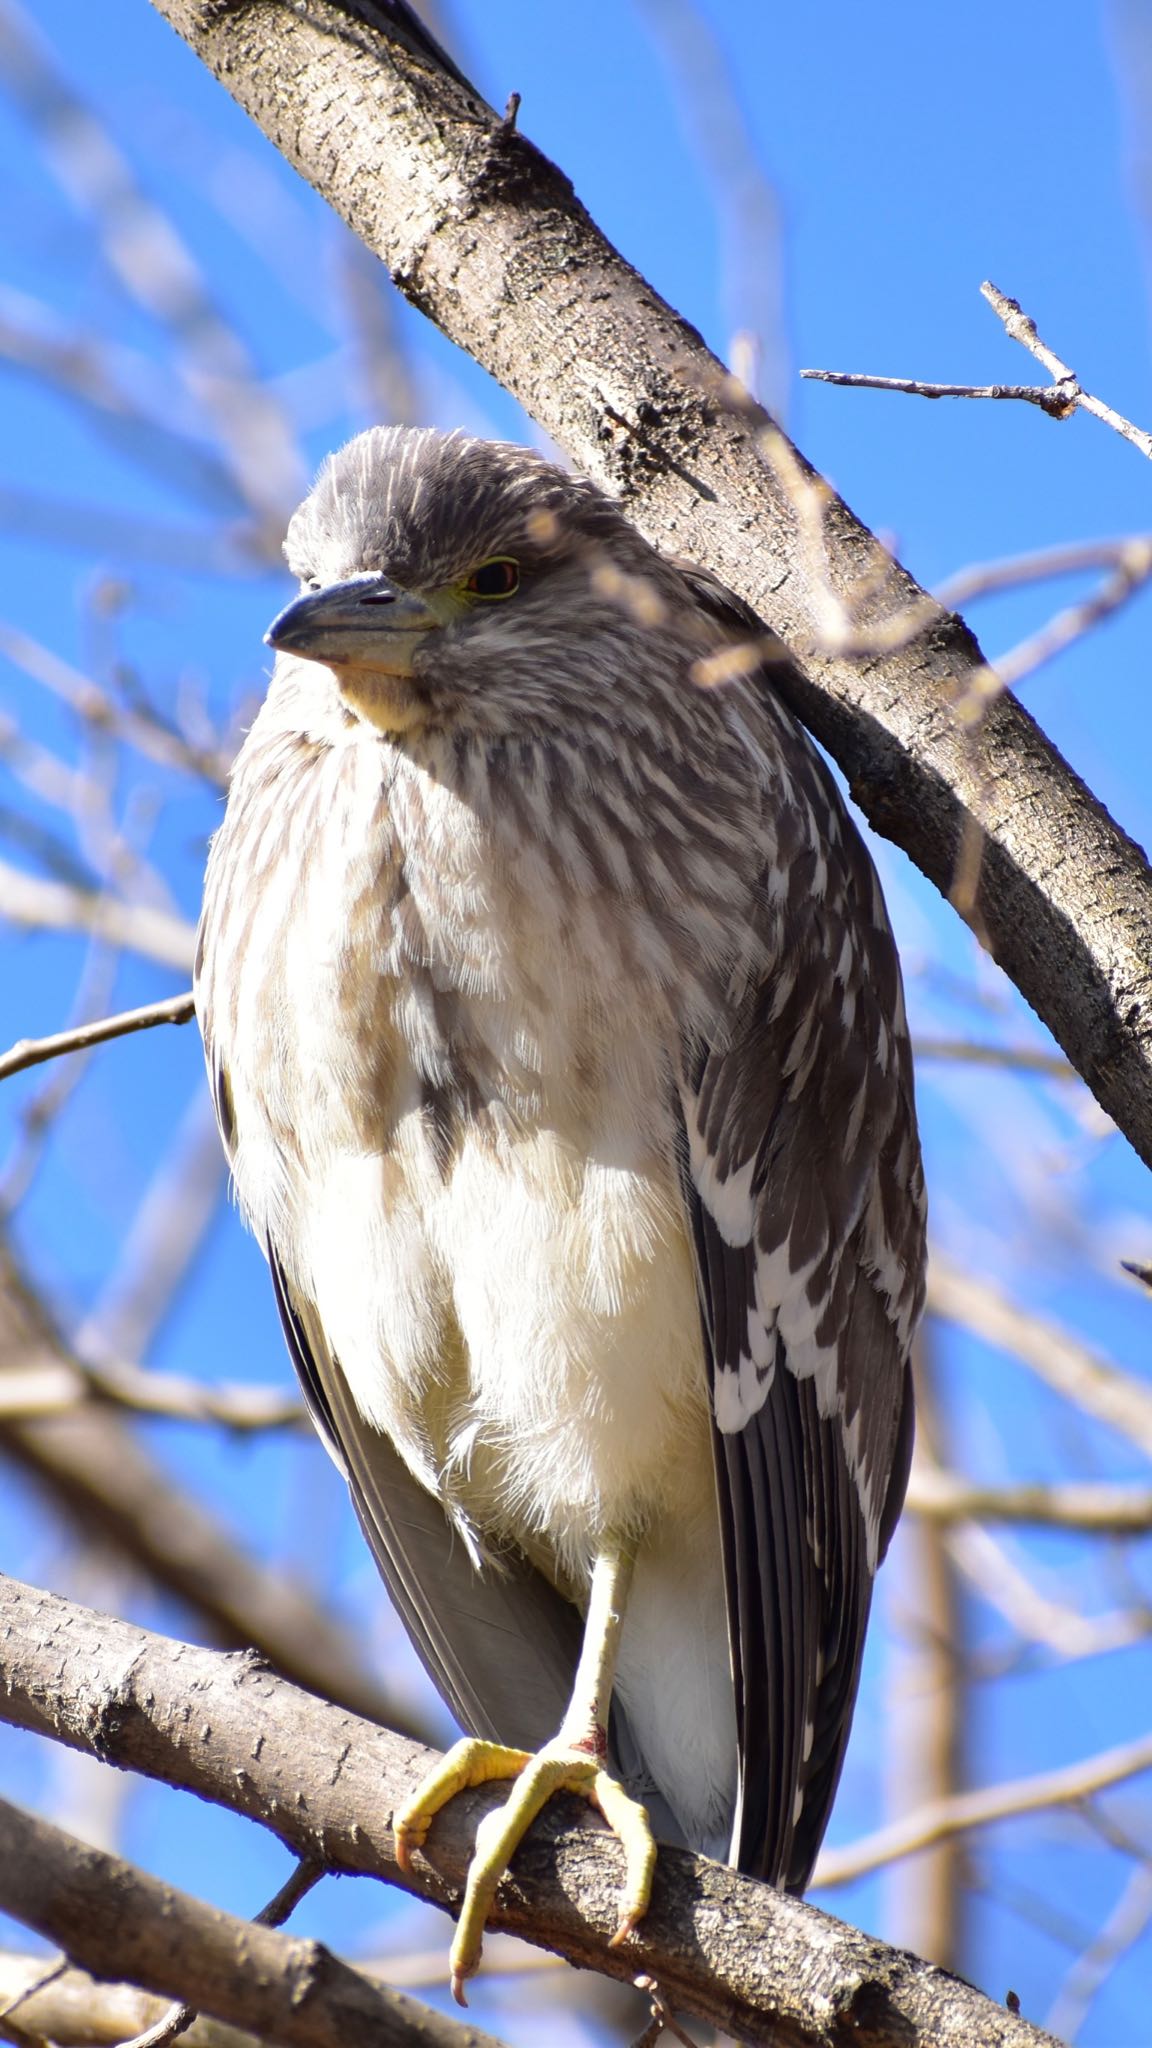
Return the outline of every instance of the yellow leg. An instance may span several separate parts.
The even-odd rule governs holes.
[[[464,1981],[479,1968],[483,1928],[497,1888],[519,1843],[549,1798],[558,1790],[576,1791],[597,1807],[625,1848],[626,1870],[615,1944],[632,1934],[649,1904],[656,1849],[646,1812],[604,1768],[608,1711],[631,1565],[630,1555],[611,1543],[595,1559],[582,1649],[569,1708],[558,1736],[536,1755],[473,1739],[457,1742],[393,1818],[398,1863],[408,1869],[412,1853],[424,1843],[433,1817],[458,1792],[502,1777],[516,1780],[506,1803],[486,1816],[479,1827],[451,1955],[452,1992],[464,2004]]]

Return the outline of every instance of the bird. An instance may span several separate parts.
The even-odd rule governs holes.
[[[207,865],[194,998],[238,1205],[266,1255],[288,1347],[316,1426],[346,1478],[363,1531],[414,1645],[464,1734],[393,1820],[399,1862],[410,1866],[439,1810],[461,1787],[506,1778],[512,1791],[480,1824],[450,1963],[461,2003],[500,1877],[532,1819],[556,1789],[576,1790],[601,1811],[626,1848],[618,1941],[636,1932],[650,1897],[656,1834],[798,1894],[808,1883],[836,1791],[855,1703],[872,1587],[904,1501],[914,1432],[910,1351],[924,1296],[924,1186],[900,965],[876,871],[828,765],[783,701],[792,656],[709,570],[658,552],[605,490],[526,447],[425,428],[371,427],[330,457],[289,525],[284,554],[300,589],[265,634],[276,655],[267,696],[238,754]]]

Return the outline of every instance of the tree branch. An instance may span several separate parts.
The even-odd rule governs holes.
[[[1119,1432],[1152,1460],[1152,1392],[1145,1383],[1090,1351],[1090,1347],[1057,1324],[1016,1304],[995,1286],[957,1265],[934,1244],[930,1252],[927,1312],[960,1325],[984,1341],[1017,1358],[1058,1393]]]
[[[168,1640],[11,1581],[0,1581],[0,1716],[122,1767],[187,1789],[267,1826],[294,1851],[337,1871],[376,1875],[445,1906],[456,1900],[473,1846],[476,1822],[504,1795],[492,1787],[454,1799],[437,1819],[412,1878],[399,1873],[388,1819],[433,1761],[432,1752],[287,1685],[252,1655],[225,1655]],[[1039,2048],[1052,2039],[958,1980],[723,1866],[672,1849],[660,1852],[651,1908],[636,1939],[614,1950],[620,1847],[578,1802],[556,1801],[531,1832],[499,1890],[491,1924],[555,1950],[575,1963],[628,1982],[640,1971],[655,1977],[669,2003],[762,2048],[898,2048]]]
[[[1076,1763],[1034,1776],[959,1793],[909,1815],[842,1849],[823,1852],[813,1881],[822,1888],[839,1886],[942,1841],[1003,1821],[1059,1807],[1084,1805],[1095,1794],[1152,1770],[1152,1737],[1147,1736]]]
[[[158,2018],[168,2002],[127,1985],[105,1983],[60,1961],[56,1966],[39,1956],[0,1951],[0,2040],[24,2043],[49,2041],[57,2048],[116,2048]],[[261,2048],[256,2036],[202,2016],[182,2035],[183,2048]]]
[[[124,1977],[142,1988],[206,2008],[216,2017],[290,2048],[500,2048],[499,2042],[365,1978],[316,1941],[290,1937],[209,1906],[0,1799],[0,1907],[63,1949],[71,1959],[100,1977]]]
[[[1152,1532],[1152,1486],[1106,1482],[1038,1483],[1003,1486],[985,1485],[921,1461],[913,1466],[906,1503],[907,1511],[936,1524],[964,1521],[989,1522],[1060,1528],[1101,1535],[1137,1535]]]
[[[192,994],[188,992],[118,1014],[76,1026],[37,1040],[20,1039],[0,1059],[0,1080],[52,1059],[165,1023],[179,1025],[189,1022],[195,1015]]]
[[[807,675],[786,684],[790,703],[841,763],[870,822],[901,845],[945,894],[954,891],[967,819],[984,835],[977,889],[964,861],[964,912],[1138,1151],[1152,1162],[1152,883],[1145,860],[1010,695],[996,699],[970,732],[954,717],[954,704],[984,662],[968,628],[928,599],[731,381],[696,333],[654,294],[598,232],[559,170],[401,35],[388,0],[311,0],[305,9],[276,0],[205,7],[192,0],[153,0],[289,159],[386,263],[403,293],[509,388],[583,469],[613,489],[651,540],[710,565],[800,655]],[[914,615],[926,621],[914,637],[858,663],[828,649],[829,604],[875,628]]]

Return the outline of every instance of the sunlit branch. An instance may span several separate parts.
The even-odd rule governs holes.
[[[1152,1392],[1140,1381],[1099,1356],[1059,1326],[1011,1301],[995,1286],[960,1268],[934,1245],[929,1261],[928,1311],[965,1328],[1018,1359],[1056,1391],[1124,1435],[1152,1458]]]
[[[191,991],[113,1016],[89,1022],[37,1040],[26,1039],[18,1041],[0,1059],[0,1080],[47,1061],[161,1024],[185,1024],[194,1017],[194,1004]]]
[[[1078,1806],[1103,1791],[1152,1769],[1152,1736],[1101,1752],[1075,1765],[960,1794],[929,1806],[842,1849],[823,1852],[811,1885],[818,1890],[836,1887],[947,1839],[1005,1821],[1061,1807]]]

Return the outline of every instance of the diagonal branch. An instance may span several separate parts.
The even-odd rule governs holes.
[[[113,1973],[150,1990],[203,2006],[218,2017],[289,2048],[500,2048],[500,2042],[366,1978],[314,1940],[293,1938],[209,1906],[108,1853],[95,1848],[0,1799],[0,1907],[63,1949],[71,1959],[103,1977]]]
[[[804,660],[806,674],[786,684],[790,702],[841,763],[864,813],[949,894],[963,875],[965,914],[1139,1153],[1152,1161],[1152,884],[1145,860],[1009,694],[999,697],[970,731],[953,708],[985,664],[964,623],[929,600],[730,379],[693,330],[660,300],[599,233],[561,173],[509,125],[447,75],[385,0],[197,4],[199,0],[153,0],[294,164],[389,267],[402,292],[514,393],[580,467],[615,490],[650,539],[711,566]],[[877,650],[861,661],[828,648],[829,603],[865,624]],[[977,887],[959,857],[976,829],[983,850]],[[882,629],[912,618],[918,629],[886,641]]]
[[[1081,1807],[1096,1794],[1152,1770],[1152,1737],[1145,1736],[1068,1766],[1012,1781],[959,1793],[912,1813],[844,1848],[823,1852],[814,1881],[822,1888],[839,1886],[935,1844],[1003,1821],[1064,1806]]]
[[[0,1059],[0,1080],[52,1059],[165,1023],[180,1025],[190,1021],[195,1014],[192,994],[188,992],[112,1016],[88,1022],[37,1040],[20,1039]]]
[[[0,1581],[0,1717],[115,1764],[186,1789],[269,1827],[292,1850],[335,1871],[375,1875],[448,1907],[458,1894],[473,1846],[476,1821],[503,1796],[492,1788],[455,1798],[437,1820],[412,1877],[398,1871],[389,1820],[434,1759],[432,1752],[288,1685],[251,1655],[224,1655],[166,1639],[12,1581]],[[732,1870],[669,1848],[659,1856],[652,1906],[637,1937],[614,1949],[620,1846],[581,1806],[557,1802],[532,1831],[498,1893],[492,1922],[603,1974],[630,1982],[640,1971],[656,1978],[667,2002],[762,2048],[967,2048],[1052,2048],[1051,2039],[958,1980]]]

